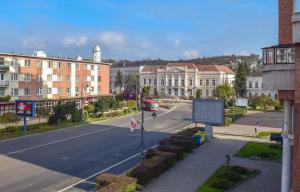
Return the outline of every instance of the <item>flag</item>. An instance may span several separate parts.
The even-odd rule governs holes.
[[[133,116],[131,119],[131,125],[130,129],[132,133],[134,130],[135,129],[139,128],[138,127],[138,122]]]

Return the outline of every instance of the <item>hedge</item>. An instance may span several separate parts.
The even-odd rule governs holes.
[[[232,124],[232,118],[228,117],[225,117],[225,126],[228,126]]]
[[[176,154],[176,160],[182,160],[184,157],[184,148],[179,146],[173,145],[161,145],[157,148],[161,151],[171,152]]]
[[[172,153],[164,152],[157,152],[157,154],[149,159],[144,160],[141,164],[132,170],[130,174],[131,176],[136,178],[139,184],[144,185],[148,183],[153,179],[157,177],[163,173],[163,172],[171,167],[175,164],[176,158],[176,154]]]
[[[185,153],[190,153],[194,150],[192,149],[197,147],[197,146],[195,141],[192,141],[180,139],[165,139],[161,141],[160,140],[160,145],[171,145],[169,144],[173,145],[180,146],[184,148]]]
[[[135,192],[136,190],[137,185],[137,181],[135,178],[124,176],[118,176],[111,174],[106,173],[102,174],[96,178],[96,186],[98,191],[105,192]]]

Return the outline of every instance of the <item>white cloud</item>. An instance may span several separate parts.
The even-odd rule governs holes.
[[[65,46],[74,46],[81,47],[86,45],[88,41],[88,37],[81,35],[83,36],[77,37],[79,38],[72,37],[68,37],[64,39],[63,44]]]
[[[194,50],[187,50],[183,52],[183,56],[188,59],[191,59],[199,57],[199,55],[198,51]]]
[[[151,48],[152,47],[151,43],[147,41],[143,41],[139,46],[142,48],[147,49]]]
[[[119,48],[123,47],[125,43],[125,39],[123,34],[115,32],[103,32],[99,34],[99,39],[101,44],[103,43],[105,45],[115,48]]]
[[[251,54],[247,51],[240,51],[238,54],[238,55],[243,56],[249,56]]]
[[[35,49],[41,49],[45,47],[45,41],[43,39],[36,37],[29,37],[31,38],[24,39],[22,42],[22,47],[26,48]]]
[[[181,40],[178,39],[174,41],[174,45],[177,46],[181,45]]]

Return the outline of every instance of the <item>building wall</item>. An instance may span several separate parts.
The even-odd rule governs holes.
[[[71,60],[63,60],[28,56],[12,55],[0,54],[0,58],[4,58],[4,65],[9,67],[9,71],[0,71],[0,73],[4,73],[5,77],[4,81],[9,81],[9,86],[4,88],[5,90],[5,95],[12,95],[13,90],[16,89],[19,95],[12,97],[12,100],[19,99],[33,99],[37,100],[46,99],[58,99],[74,97],[81,97],[81,89],[84,97],[85,96],[109,95],[109,65],[100,63]],[[11,75],[15,73],[18,75],[18,79],[14,82]],[[25,60],[30,60],[30,66],[25,65]],[[41,94],[37,94],[39,88],[42,88]],[[28,95],[25,94],[25,90],[30,90]],[[24,78],[29,76],[32,78],[28,80]],[[98,76],[101,76],[101,81],[98,81]],[[12,60],[16,60],[16,64],[13,64]],[[75,67],[79,65],[79,68]],[[79,80],[76,78],[79,77]],[[82,86],[83,84],[83,91]]]
[[[261,76],[248,76],[246,79],[246,96],[248,97],[255,96],[259,96],[264,95],[272,97],[274,99],[278,99],[278,93],[277,91],[269,90],[263,88],[263,77]],[[256,88],[256,82],[258,86]],[[251,85],[252,83],[252,87]]]
[[[293,7],[293,0],[279,0],[279,40],[279,44],[289,44],[293,43],[292,36],[292,25]]]

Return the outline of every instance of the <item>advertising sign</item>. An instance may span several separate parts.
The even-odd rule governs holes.
[[[195,100],[194,98],[193,103],[193,123],[200,123],[213,125],[218,124],[224,124],[225,118],[224,113],[225,115],[224,106],[224,100],[210,99],[203,99]]]
[[[36,102],[32,100],[16,100],[15,103],[16,110],[16,114],[20,116],[24,116],[25,113],[27,115],[25,116],[34,117],[36,113]]]

